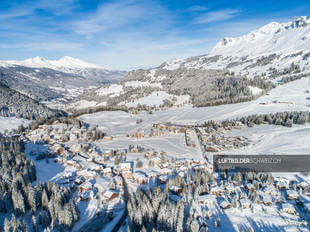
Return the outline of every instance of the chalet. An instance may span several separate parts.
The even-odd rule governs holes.
[[[133,133],[129,136],[132,138],[144,138],[145,137],[144,132],[140,131]]]
[[[80,144],[75,144],[71,146],[69,150],[70,152],[77,153],[81,151],[82,149],[82,145]]]
[[[154,152],[147,151],[144,155],[144,157],[150,159],[152,157],[153,153]]]
[[[220,203],[220,207],[223,209],[227,209],[231,207],[231,204],[227,201],[225,200]]]
[[[104,139],[107,141],[112,141],[113,139],[113,137],[111,136],[104,136]]]
[[[285,189],[289,189],[289,182],[285,180],[280,180],[278,181],[277,181],[276,185],[278,189],[282,190]]]
[[[134,173],[133,175],[133,179],[136,183],[140,185],[147,184],[148,180],[147,176],[145,174],[141,173]]]
[[[116,191],[108,190],[104,193],[104,194],[103,196],[106,201],[110,201],[118,197],[118,193]]]
[[[72,160],[69,160],[65,163],[69,166],[77,167],[78,165],[76,161]]]
[[[173,194],[178,195],[182,192],[182,188],[178,186],[173,186],[169,188],[169,191]]]
[[[88,191],[82,192],[79,194],[79,197],[81,201],[85,201],[92,200],[93,198],[93,191],[89,190]]]
[[[214,186],[216,187],[211,188],[210,194],[218,196],[220,196],[224,195],[225,191],[224,189],[218,186]]]
[[[295,200],[299,199],[299,195],[297,191],[293,190],[287,190],[287,199],[291,200]]]
[[[131,163],[127,162],[123,163],[120,163],[119,166],[120,170],[123,171],[131,171],[132,170],[131,167]]]
[[[81,192],[85,192],[92,189],[92,184],[88,181],[87,181],[82,184],[78,186],[78,191]]]
[[[272,204],[272,199],[270,195],[264,194],[265,195],[261,195],[263,196],[262,200],[264,205],[269,206],[273,205]]]
[[[296,213],[296,209],[295,208],[292,204],[288,203],[284,203],[283,205],[282,203],[282,207],[281,212],[289,213],[290,214],[294,214]]]
[[[62,161],[63,161],[61,157],[56,157],[58,158],[55,158],[54,162],[57,163],[62,163]]]
[[[56,152],[57,154],[61,155],[65,153],[66,151],[64,147],[61,147],[57,149]]]
[[[269,185],[264,188],[264,193],[265,193],[272,196],[276,196],[280,194],[278,190],[272,185]]]
[[[112,156],[113,154],[113,150],[106,150],[104,153],[104,155],[108,156]]]
[[[206,152],[218,152],[218,149],[217,149],[213,147],[210,146],[206,147],[205,151],[206,149]]]
[[[153,128],[162,129],[164,128],[164,126],[160,124],[153,124]]]
[[[91,148],[91,144],[87,143],[83,143],[82,145],[82,149],[86,151],[87,151]]]
[[[150,136],[153,137],[160,137],[165,136],[165,133],[162,131],[158,130],[154,131],[155,130],[151,131]]]
[[[111,167],[106,167],[108,168],[102,168],[104,169],[100,170],[103,175],[108,175],[112,173],[112,171]]]
[[[243,209],[247,209],[251,207],[251,203],[248,199],[244,198],[243,198],[241,199],[240,200],[240,204]]]
[[[103,168],[101,165],[95,165],[89,169],[93,170],[91,171],[95,171],[102,172]]]
[[[215,195],[214,195],[204,194],[206,195],[202,195],[198,197],[198,202],[201,204],[206,205],[210,207],[211,207],[216,204],[217,200]]]
[[[246,189],[250,192],[254,192],[255,190],[255,188],[253,184],[251,183],[247,183],[246,185]]]
[[[282,203],[286,202],[285,198],[283,196],[279,195],[275,197],[275,202],[280,203]]]
[[[126,172],[126,170],[121,172],[122,176],[126,179],[132,179],[133,175],[132,176],[132,172],[127,170]]]
[[[79,176],[83,177],[87,179],[92,179],[96,177],[97,173],[95,171],[81,170],[82,171],[78,171],[77,174]]]

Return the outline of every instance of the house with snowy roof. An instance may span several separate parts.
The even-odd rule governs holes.
[[[220,207],[223,209],[227,209],[231,207],[231,204],[227,201],[225,200],[220,203]]]
[[[291,190],[287,190],[287,199],[291,200],[295,200],[299,199],[299,195],[297,191],[293,190],[289,189]]]
[[[249,199],[243,198],[239,200],[240,204],[243,209],[247,209],[251,207],[251,201]]]
[[[204,195],[200,195],[198,198],[198,202],[201,204],[206,205],[210,207],[216,204],[217,200],[217,199],[215,195],[205,194]]]
[[[103,196],[106,201],[110,201],[118,197],[118,192],[111,190],[107,190],[104,194]]]
[[[85,192],[92,189],[92,184],[88,181],[85,182],[78,186],[78,191],[81,192]]]
[[[281,212],[289,213],[290,214],[294,214],[296,213],[296,209],[295,209],[294,205],[293,205],[289,203],[283,203],[282,205]]]

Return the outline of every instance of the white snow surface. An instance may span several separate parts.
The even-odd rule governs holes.
[[[182,96],[173,95],[169,94],[164,91],[156,91],[154,92],[153,92],[149,95],[145,97],[140,98],[132,102],[126,103],[126,106],[130,107],[134,107],[138,105],[138,104],[143,105],[154,106],[154,105],[158,107],[159,106],[164,103],[164,100],[169,100],[171,101],[175,96],[176,100],[175,105],[179,105],[189,101],[190,96],[188,95],[180,95]]]
[[[119,96],[123,91],[123,86],[118,84],[112,84],[106,87],[103,87],[98,90],[97,89],[97,94],[100,96],[110,95],[111,93],[112,97]]]
[[[218,42],[209,55],[221,55],[244,56],[246,55],[255,56],[274,53],[277,52],[293,52],[310,49],[310,17],[302,16],[304,17],[295,18],[292,22],[282,23],[272,22],[258,29],[253,31],[246,35],[240,37],[234,38],[225,38]]]
[[[30,122],[30,121],[25,119],[12,117],[8,118],[9,117],[4,117],[0,116],[0,132],[4,132],[6,130],[11,131],[13,129],[17,129],[20,125],[24,125],[25,126],[29,124]]]
[[[124,85],[127,87],[157,87],[161,88],[162,87],[161,83],[152,83],[145,81],[146,82],[138,81],[128,81],[127,83],[126,81]]]
[[[39,68],[49,68],[53,69],[66,68],[76,69],[77,68],[103,68],[100,66],[95,64],[91,64],[81,60],[67,56],[62,57],[58,60],[50,60],[37,56],[35,57],[20,61],[16,60],[1,61],[0,64],[15,65],[19,65],[28,67]]]

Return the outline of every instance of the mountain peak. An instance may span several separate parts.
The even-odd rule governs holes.
[[[300,17],[295,17],[292,21],[285,23],[272,22],[264,26],[245,35],[239,37],[231,38],[233,37],[228,37],[221,39],[211,51],[210,55],[222,55],[243,56],[247,55],[254,56],[267,54],[279,52],[289,52],[301,50],[310,49],[310,17],[306,16],[302,16]]]
[[[62,57],[58,60],[48,60],[39,56],[34,57],[26,59],[27,60],[19,61],[13,60],[0,62],[3,64],[12,65],[18,65],[30,67],[35,68],[49,68],[59,70],[61,69],[63,72],[63,69],[78,69],[89,68],[93,68],[104,69],[100,66],[95,64],[91,64],[81,60],[67,56]]]

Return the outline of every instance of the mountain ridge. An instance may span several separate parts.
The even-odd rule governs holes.
[[[39,56],[35,56],[37,57],[30,58],[23,60],[4,60],[0,61],[0,64],[7,65],[17,65],[29,67],[34,68],[53,68],[51,69],[60,68],[92,68],[105,69],[99,65],[95,64],[92,64],[79,59],[68,56],[64,56],[60,58],[57,60],[49,60]]]
[[[115,84],[101,88],[96,93],[101,96],[103,102],[129,106],[147,103],[149,107],[155,105],[154,92],[162,101],[156,105],[176,106],[180,104],[178,99],[191,99],[183,101],[181,105],[191,103],[195,106],[206,106],[218,104],[226,104],[255,99],[268,91],[274,86],[298,79],[310,74],[310,17],[306,16],[296,17],[291,21],[286,23],[272,22],[245,35],[235,38],[224,38],[217,43],[209,54],[180,59],[174,59],[155,68],[133,70]],[[97,96],[93,96],[90,100],[95,100]],[[224,90],[222,85],[226,86]]]

